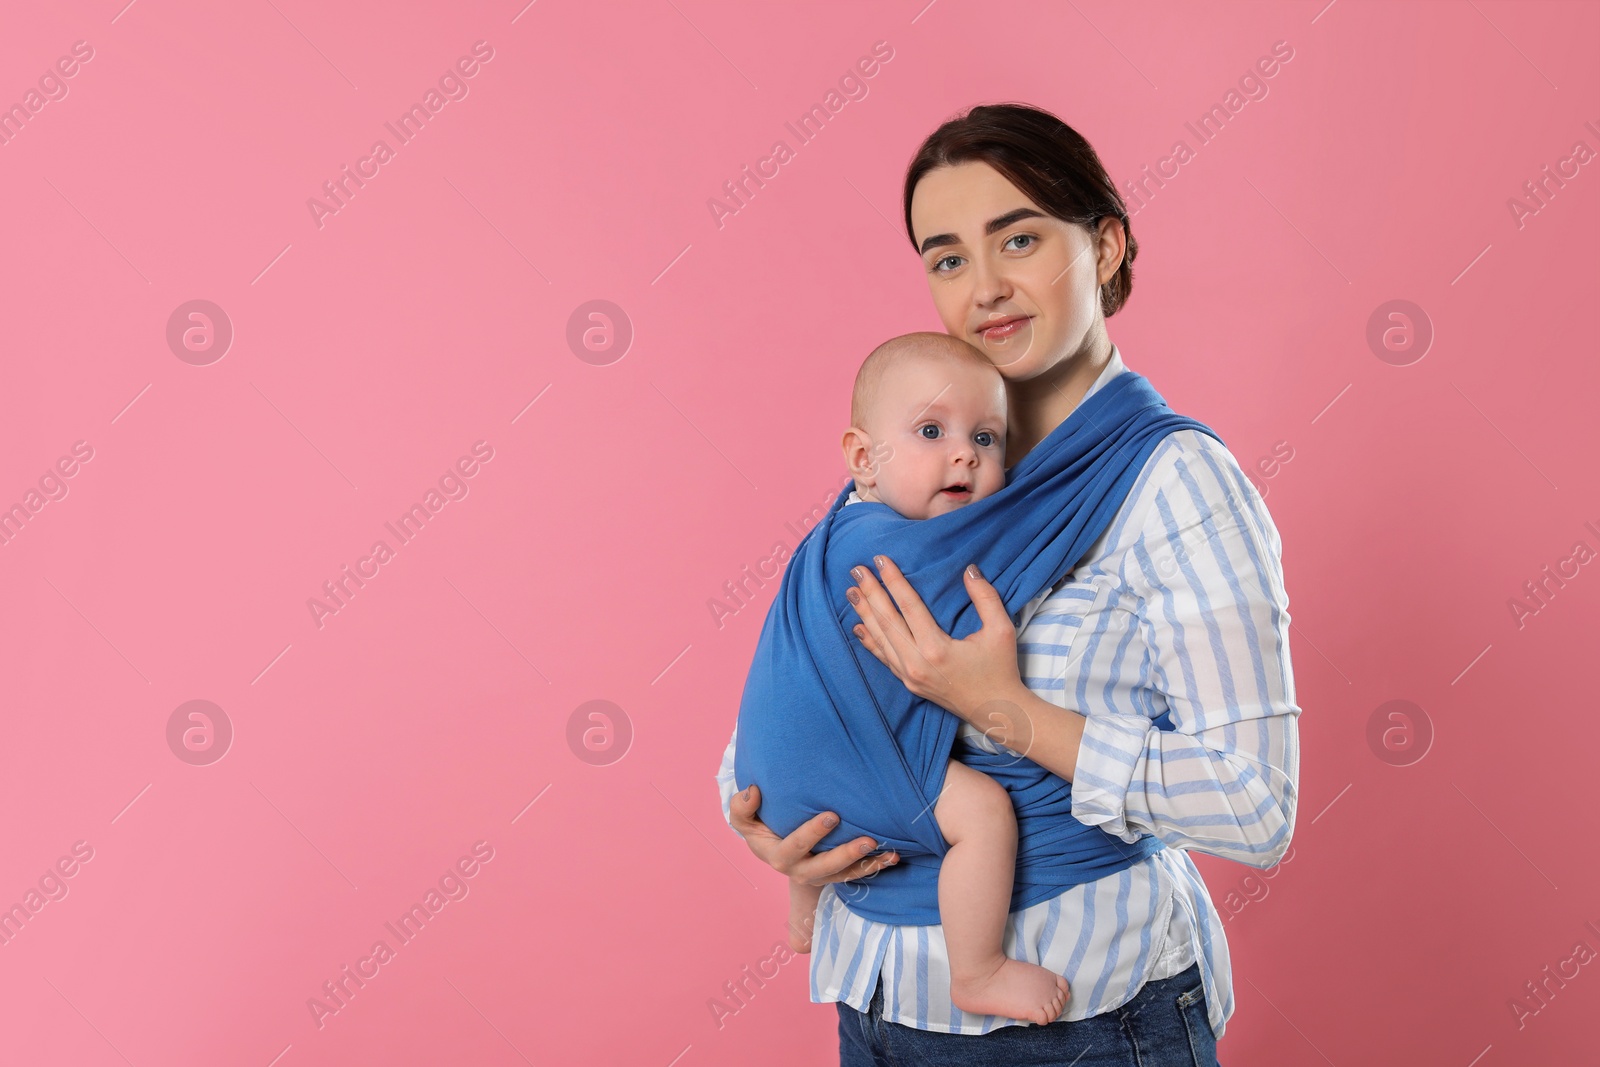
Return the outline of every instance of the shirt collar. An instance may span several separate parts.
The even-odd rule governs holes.
[[[1086,393],[1083,399],[1086,400],[1098,391],[1113,378],[1127,369],[1121,359],[1119,350],[1113,342],[1110,356],[1107,364]]]

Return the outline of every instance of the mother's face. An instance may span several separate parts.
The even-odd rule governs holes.
[[[1098,289],[1120,266],[1124,237],[1116,218],[1102,219],[1097,231],[1052,217],[986,162],[968,162],[935,168],[919,181],[912,195],[911,220],[936,308],[947,332],[983,350],[1008,381],[1019,382],[1033,378],[1077,354],[1094,331],[1103,330]]]

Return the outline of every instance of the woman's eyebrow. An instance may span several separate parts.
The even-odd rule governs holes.
[[[1041,212],[1030,208],[1022,207],[1009,212],[990,220],[984,226],[985,237],[991,235],[1024,218],[1035,217],[1042,218],[1047,217]],[[922,244],[919,251],[925,253],[932,248],[960,243],[956,235],[947,233],[928,237]]]

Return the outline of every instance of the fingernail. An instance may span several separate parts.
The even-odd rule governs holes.
[[[838,822],[838,818],[835,816],[830,814],[825,816],[823,820],[824,825],[830,828],[836,826]]]
[[[864,575],[863,569],[858,566],[852,568],[850,572],[851,576],[858,581],[862,579]]]
[[[982,579],[983,575],[977,565],[974,563],[968,565],[967,572],[972,578]]]
[[[871,852],[873,847],[872,843],[864,843],[859,846],[860,852],[864,854]]]
[[[881,569],[887,562],[886,557],[879,555],[873,558],[874,564]]]
[[[860,593],[854,586],[848,589],[846,594],[849,601],[853,604],[859,603]]]

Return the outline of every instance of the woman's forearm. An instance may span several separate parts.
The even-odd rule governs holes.
[[[1075,777],[1078,754],[1084,731],[1085,717],[1080,713],[1060,707],[1038,696],[1019,679],[1015,688],[1007,696],[989,701],[963,718],[985,734],[990,740],[1022,754],[1045,769],[1069,782]]]

